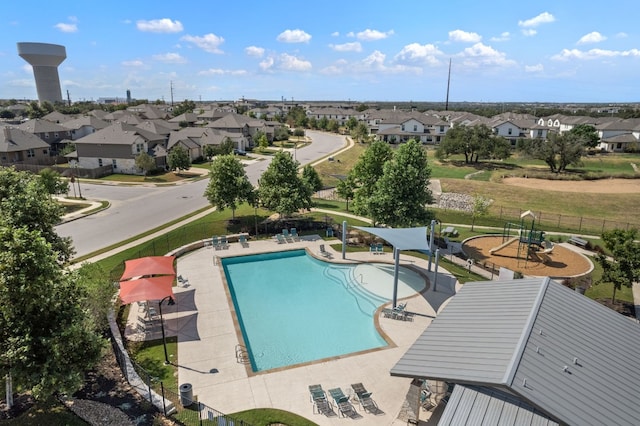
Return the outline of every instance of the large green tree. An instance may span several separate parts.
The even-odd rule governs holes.
[[[313,192],[316,192],[322,190],[324,186],[319,174],[314,167],[309,164],[304,166],[302,173],[302,177],[308,184],[311,188]]]
[[[235,220],[235,211],[240,203],[253,201],[253,195],[254,189],[250,182],[240,161],[232,155],[224,155],[216,157],[212,163],[210,175],[210,180],[204,195],[210,203],[212,205],[221,211],[227,208],[231,208],[233,217]]]
[[[61,177],[60,173],[50,168],[46,168],[41,170],[39,174],[41,181],[45,188],[47,192],[51,195],[55,195],[64,194],[68,192],[69,188],[68,182]]]
[[[376,183],[382,177],[384,164],[392,158],[393,152],[388,144],[382,141],[374,141],[364,152],[349,173],[347,177],[350,185],[353,189],[353,208],[356,213],[365,216],[369,216],[369,202],[374,191]]]
[[[437,158],[446,158],[453,154],[463,154],[465,157],[465,163],[476,163],[481,159],[504,159],[509,157],[511,153],[511,148],[509,142],[501,136],[494,135],[492,130],[486,124],[481,124],[476,126],[468,126],[464,125],[456,126],[447,131],[445,138],[439,146],[436,152]]]
[[[188,100],[186,100],[181,103],[174,106],[173,109],[172,113],[174,117],[186,113],[191,113],[195,110],[196,106],[195,102]]]
[[[176,146],[169,152],[168,159],[168,164],[169,170],[173,171],[178,170],[178,171],[187,170],[191,167],[191,159],[187,150],[180,146]]]
[[[272,161],[259,180],[258,195],[261,204],[265,207],[280,214],[282,216],[288,216],[301,209],[306,209],[311,207],[311,203],[312,189],[306,181],[299,176],[297,170],[299,163],[293,159],[290,153],[282,151],[275,154]]]
[[[569,165],[579,165],[584,151],[584,146],[582,136],[569,132],[560,134],[553,132],[548,135],[547,139],[543,140],[538,139],[521,141],[519,145],[519,150],[526,156],[544,161],[549,167],[552,172],[557,173],[564,172]]]
[[[135,157],[135,166],[142,170],[145,176],[151,171],[156,169],[156,160],[146,152],[142,152]]]
[[[595,127],[591,125],[587,124],[580,124],[573,127],[569,132],[570,133],[576,135],[581,141],[584,147],[589,148],[595,148],[598,144],[600,139],[597,131]]]
[[[369,213],[374,223],[381,223],[394,227],[408,227],[425,224],[432,218],[432,214],[427,210],[427,204],[431,204],[433,200],[429,185],[431,170],[427,162],[426,150],[416,141],[412,139],[406,143],[402,144],[394,154],[392,159],[384,164],[382,177],[376,182],[374,191],[369,202]]]
[[[602,254],[598,255],[597,260],[603,269],[603,273],[599,283],[611,283],[613,287],[612,302],[615,302],[616,291],[622,289],[622,286],[631,287],[633,283],[640,280],[640,244],[637,239],[639,232],[635,229],[626,230],[616,229],[615,230],[607,231],[602,234],[602,239],[605,246],[611,254],[610,258]]]

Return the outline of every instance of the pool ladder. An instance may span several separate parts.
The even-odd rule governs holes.
[[[245,346],[238,344],[235,348],[235,354],[237,362],[237,363],[246,364],[250,363],[248,352]]]

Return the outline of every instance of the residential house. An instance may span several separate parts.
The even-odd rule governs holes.
[[[627,119],[604,122],[595,126],[600,138],[600,143],[599,148],[606,151],[613,152],[621,152],[637,150],[640,148],[640,119]]]
[[[439,419],[438,425],[482,424],[487,425],[625,425],[634,426],[640,424],[640,366],[637,362],[637,355],[640,351],[640,324],[548,278],[542,278],[466,283],[390,371],[393,376],[448,383],[453,389]]]
[[[65,122],[65,126],[71,130],[71,139],[74,140],[79,139],[109,126],[109,123],[94,116],[90,115],[88,115],[73,119]]]
[[[273,140],[274,130],[274,125],[268,125],[265,121],[234,113],[227,113],[227,114],[209,123],[206,127],[226,132],[234,143],[234,147],[244,151],[254,146],[254,138],[259,131],[265,134],[268,140]]]
[[[63,114],[57,111],[52,111],[52,112],[42,117],[42,119],[55,123],[60,124],[64,123],[75,118],[76,118],[76,116],[68,115]]]
[[[26,131],[35,135],[48,144],[50,147],[49,154],[55,156],[63,148],[66,143],[65,141],[71,139],[72,136],[71,131],[68,127],[42,119],[31,119],[19,125],[18,128],[22,130]]]
[[[319,121],[323,119],[336,121],[340,126],[344,126],[348,120],[352,117],[358,118],[359,114],[355,109],[326,107],[324,108],[316,108],[307,110],[306,114],[308,118],[313,118]]]
[[[449,128],[448,123],[436,117],[427,115],[417,112],[410,112],[396,111],[378,120],[378,129],[376,135],[378,139],[393,143],[400,143],[405,142],[411,139],[415,139],[426,144],[439,144]]]
[[[89,169],[111,165],[114,172],[126,174],[142,174],[142,171],[135,166],[135,157],[144,151],[155,158],[157,167],[166,167],[166,136],[156,134],[125,123],[117,122],[103,129],[75,141],[77,160],[79,167]]]
[[[193,127],[198,120],[198,115],[192,112],[187,112],[185,113],[184,113],[169,119],[168,122],[171,123],[180,125],[182,123],[186,123],[188,128],[189,127]]]
[[[533,134],[535,135],[544,133],[546,138],[546,132],[544,132],[545,128],[537,124],[535,120],[529,119],[511,119],[507,120],[501,120],[493,121],[490,126],[497,136],[501,136],[510,141],[512,146],[516,146],[518,139],[529,138]],[[535,126],[535,131],[532,130]]]
[[[32,133],[12,126],[3,126],[0,130],[0,164],[4,166],[9,166],[15,164],[50,164],[50,145]]]
[[[171,114],[167,110],[166,108],[162,108],[158,106],[146,104],[141,104],[140,105],[130,106],[126,110],[137,115],[144,120],[167,120],[171,118]]]

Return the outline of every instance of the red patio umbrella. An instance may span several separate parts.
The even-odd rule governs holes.
[[[120,280],[121,281],[137,277],[160,275],[170,275],[175,276],[176,274],[173,264],[176,256],[149,256],[146,257],[125,261],[125,270]]]
[[[120,298],[123,304],[127,304],[140,301],[153,300],[160,300],[168,296],[175,298],[172,287],[174,278],[173,274],[153,277],[144,277],[139,279],[120,282]]]

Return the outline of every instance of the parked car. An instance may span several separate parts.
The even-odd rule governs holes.
[[[235,155],[245,156],[247,155],[246,151],[244,151],[239,149],[235,149],[235,147],[233,151]]]

